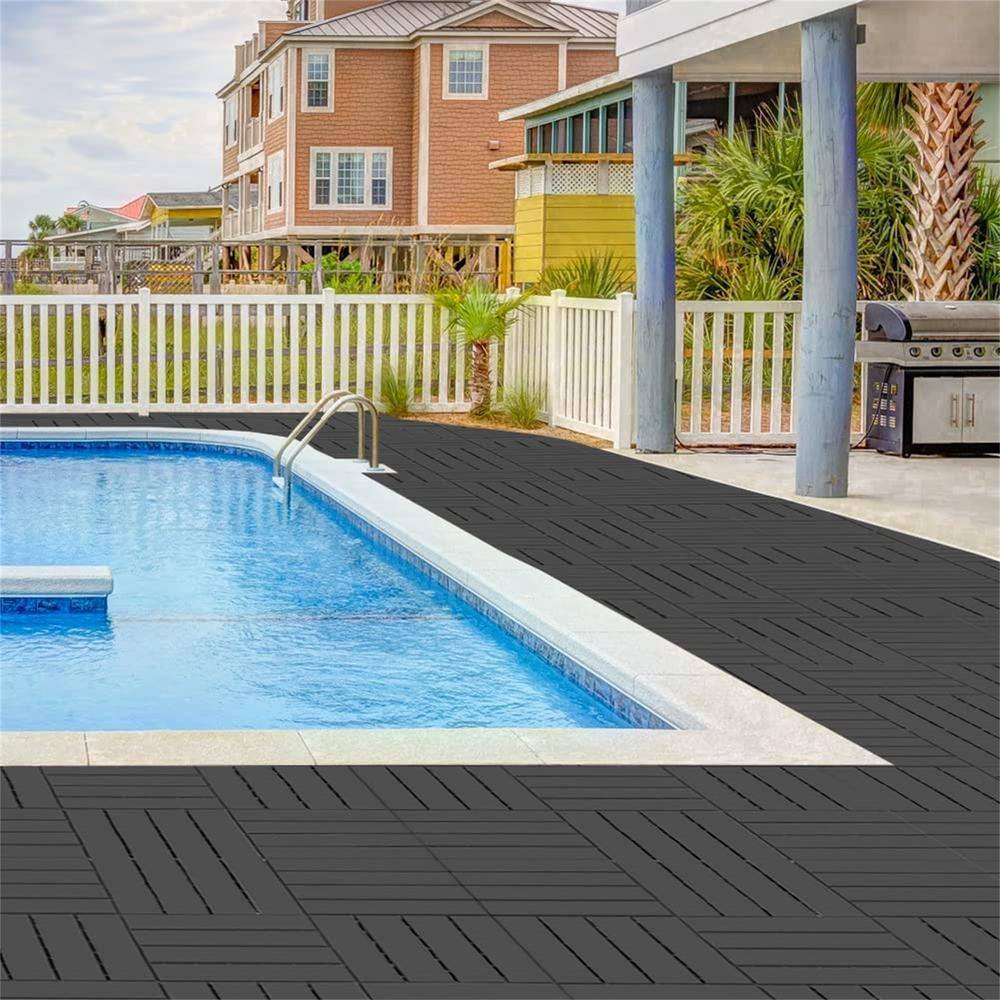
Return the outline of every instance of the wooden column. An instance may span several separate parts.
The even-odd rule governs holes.
[[[856,11],[853,6],[801,23],[802,103],[804,162],[804,265],[802,321],[797,363],[795,398],[797,443],[796,466],[796,493],[803,496],[842,497],[847,495],[854,366],[857,284]]]
[[[633,80],[633,130],[636,242],[635,362],[636,366],[636,447],[641,452],[672,453],[675,448],[676,368],[676,303],[674,226],[673,137],[674,91],[672,67]]]

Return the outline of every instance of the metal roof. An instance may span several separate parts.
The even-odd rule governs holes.
[[[221,206],[222,200],[220,191],[201,191],[197,192],[172,192],[148,193],[147,197],[160,208],[190,208],[213,207]]]
[[[481,0],[387,0],[382,4],[345,14],[289,32],[281,37],[362,38],[376,39],[408,37],[433,27],[438,22],[465,11],[471,12],[484,5]],[[514,6],[524,11],[527,18],[536,18],[541,22],[557,22],[581,38],[608,40],[615,38],[617,16],[611,12],[554,3],[549,0],[515,0]],[[448,25],[444,30],[468,30],[459,25]]]

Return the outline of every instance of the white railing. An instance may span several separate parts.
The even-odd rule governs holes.
[[[243,143],[241,149],[241,153],[249,152],[262,144],[263,138],[262,120],[259,116],[245,120],[243,134]]]
[[[5,411],[124,411],[304,409],[328,390],[342,387],[380,400],[384,374],[392,370],[410,386],[413,410],[467,411],[467,352],[457,346],[444,311],[427,295],[290,295],[267,292],[214,295],[152,295],[145,288],[137,295],[0,296],[0,403]],[[795,302],[680,302],[677,308],[677,435],[683,444],[791,444],[795,437],[794,390],[801,304]],[[498,396],[516,387],[535,394],[549,423],[629,447],[634,439],[635,381],[633,298],[628,292],[610,300],[570,298],[560,292],[530,298],[513,319],[504,343],[493,350],[493,382]],[[862,431],[864,378],[855,401],[854,432]]]
[[[632,435],[632,391],[633,295],[626,293],[614,299],[569,298],[559,290],[546,297],[533,297],[515,318],[504,344],[503,385],[529,388],[544,404],[544,416],[551,424],[612,441],[616,447],[629,447]]]
[[[261,410],[304,409],[326,392],[338,387],[380,400],[384,373],[391,368],[410,385],[414,410],[467,410],[464,352],[454,350],[447,314],[427,295],[338,295],[328,289],[323,295],[152,295],[144,288],[138,295],[66,296],[0,296],[0,346],[4,359],[0,374],[0,404],[6,412],[95,411]]]
[[[241,235],[241,225],[240,227],[241,215],[237,209],[236,211],[226,211],[223,216],[222,221],[222,234],[223,238],[231,238]]]

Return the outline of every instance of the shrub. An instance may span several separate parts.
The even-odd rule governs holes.
[[[536,289],[540,294],[547,294],[556,289],[564,289],[569,296],[588,298],[612,298],[621,292],[633,290],[634,282],[624,268],[621,259],[612,253],[596,251],[578,256],[565,265],[547,267],[542,274]]]
[[[503,410],[509,422],[518,427],[525,428],[534,428],[540,424],[540,412],[544,409],[545,401],[544,396],[540,391],[521,384],[517,384],[509,388],[505,389],[503,399]]]
[[[321,257],[321,264],[324,286],[344,294],[373,294],[378,292],[378,280],[375,274],[363,271],[360,262],[356,260],[341,260],[335,252]],[[308,290],[313,288],[314,263],[306,263],[299,268],[300,280],[304,281]]]
[[[381,400],[384,411],[391,416],[401,417],[409,414],[413,395],[411,386],[404,375],[397,370],[388,368],[383,371],[381,386]]]
[[[14,294],[21,295],[39,295],[46,294],[46,290],[40,285],[26,281],[19,280],[15,282],[14,290]]]

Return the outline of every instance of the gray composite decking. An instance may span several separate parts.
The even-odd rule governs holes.
[[[399,473],[380,481],[478,536],[581,590],[884,757],[894,768],[490,767],[7,768],[3,788],[3,997],[768,998],[996,998],[1000,993],[997,952],[997,566],[963,552],[551,438],[388,420],[384,433],[386,459]],[[291,427],[291,416],[156,416],[148,424],[238,428],[277,433]],[[348,454],[353,433],[347,422],[315,442],[332,454]],[[134,416],[75,416],[16,423],[134,424]]]

